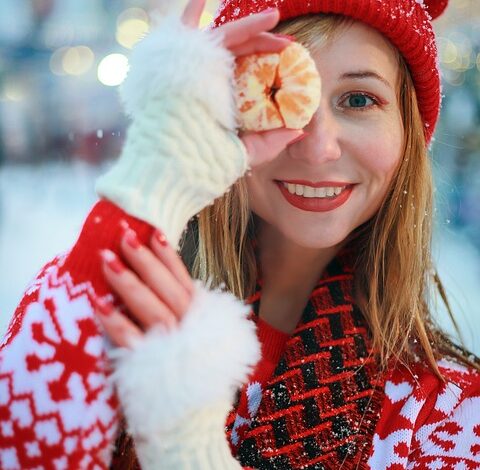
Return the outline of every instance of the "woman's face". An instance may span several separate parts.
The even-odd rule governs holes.
[[[403,127],[396,93],[399,67],[392,46],[375,30],[359,22],[355,23],[323,47],[312,53],[322,80],[322,96],[319,108],[306,128],[308,136],[288,147],[274,160],[255,168],[246,179],[251,210],[281,235],[301,246],[312,248],[327,248],[340,244],[352,231],[372,217],[379,209],[401,157],[403,138]],[[336,196],[327,196],[336,188],[345,188]],[[296,194],[292,196],[282,183],[287,183]]]

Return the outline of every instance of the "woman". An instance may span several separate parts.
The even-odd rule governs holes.
[[[446,300],[430,259],[431,213],[431,181],[427,150],[439,112],[440,92],[431,19],[444,11],[446,1],[284,1],[268,12],[263,2],[225,1],[210,33],[195,30],[205,2],[191,0],[180,20],[170,17],[136,49],[122,97],[133,120],[121,157],[108,174],[97,183],[103,199],[93,208],[73,249],[44,268],[18,308],[2,350],[0,374],[0,456],[4,468],[136,468],[134,450],[143,468],[375,468],[478,468],[480,464],[480,368],[432,322],[429,304],[436,288]],[[322,103],[303,132],[285,129],[237,136],[230,87],[234,57],[256,52],[282,50],[292,39],[304,43],[309,49],[322,78]],[[113,377],[121,404],[113,390],[101,334],[94,320],[94,308],[112,345]],[[118,431],[120,408],[135,444]],[[175,252],[178,242],[191,274]],[[267,33],[275,26],[274,32],[293,34],[294,38]],[[101,249],[103,264],[94,253]],[[246,299],[250,309],[235,298]]]

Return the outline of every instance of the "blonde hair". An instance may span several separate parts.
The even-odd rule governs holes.
[[[469,357],[465,350],[455,345],[433,320],[429,301],[436,288],[446,305],[454,326],[456,325],[441,282],[433,267],[431,253],[433,195],[432,173],[414,86],[407,66],[396,48],[392,46],[399,63],[399,83],[397,94],[405,131],[402,158],[383,203],[375,216],[352,233],[350,238],[357,248],[358,256],[355,269],[355,295],[356,301],[370,327],[373,349],[378,355],[380,364],[385,368],[391,359],[407,364],[419,359],[424,360],[435,374],[441,377],[437,364],[439,358],[448,356],[480,369]],[[245,181],[240,178],[229,192],[201,211],[197,218],[192,220],[181,244],[181,253],[193,276],[205,281],[209,278],[213,286],[223,286],[242,300],[253,294],[258,273],[252,241],[255,237],[256,217],[249,209]],[[341,15],[308,15],[280,23],[274,31],[294,35],[299,42],[312,49],[328,41],[354,21]]]

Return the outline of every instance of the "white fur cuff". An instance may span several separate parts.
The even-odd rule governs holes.
[[[232,403],[235,391],[245,382],[260,356],[260,347],[253,322],[247,319],[250,308],[230,293],[217,290],[210,291],[201,282],[196,279],[194,300],[177,330],[170,332],[152,329],[131,350],[117,349],[111,353],[115,364],[115,371],[113,375],[130,429],[134,436],[146,437],[172,430],[190,416],[204,408],[214,407],[220,403]]]
[[[153,98],[175,94],[183,96],[190,100],[198,100],[208,109],[208,113],[229,130],[234,130],[237,126],[237,114],[233,90],[235,58],[222,44],[223,39],[218,31],[203,31],[185,26],[178,17],[170,15],[163,19],[158,27],[135,46],[130,57],[130,70],[120,90],[127,114],[133,117]]]

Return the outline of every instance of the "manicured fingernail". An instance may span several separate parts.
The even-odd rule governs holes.
[[[93,301],[96,311],[105,316],[107,316],[111,315],[114,310],[114,306],[113,303],[108,301],[97,298],[93,298]]]
[[[131,248],[136,249],[140,248],[141,247],[141,243],[136,234],[134,230],[130,229],[127,229],[124,236],[126,242]]]
[[[154,236],[157,241],[163,246],[167,246],[168,244],[168,242],[165,236],[161,231],[157,229],[154,233]]]
[[[277,37],[285,39],[292,41],[296,41],[296,38],[293,36],[285,34],[276,34]]]
[[[300,141],[306,137],[309,133],[304,131],[303,133],[298,136],[288,143],[288,145],[291,145],[295,143]]]
[[[272,7],[261,11],[262,14],[270,14],[278,10],[276,9],[278,8],[272,8]]]
[[[101,251],[101,254],[102,258],[109,268],[115,272],[117,274],[121,274],[126,268],[125,266],[120,260],[115,253],[114,253],[110,250],[106,249]]]
[[[121,219],[120,221],[120,225],[123,231],[125,231],[129,229],[130,228],[128,223],[125,219]]]

